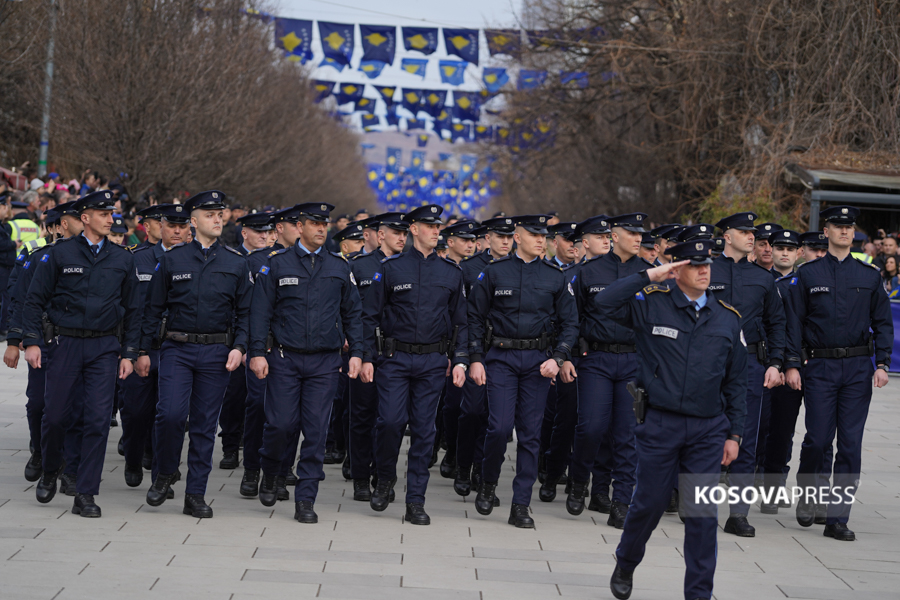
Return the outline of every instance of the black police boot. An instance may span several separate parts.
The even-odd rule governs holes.
[[[511,506],[510,517],[509,515],[508,523],[518,528],[528,528],[532,529],[536,526],[533,519],[529,514],[528,506],[513,503]]]
[[[101,511],[100,507],[96,505],[93,495],[83,494],[76,494],[74,500],[72,511],[72,513],[88,518],[97,518],[101,517]]]
[[[617,529],[624,529],[624,525],[627,514],[628,513],[629,505],[616,501],[612,501],[610,508],[607,524]]]
[[[314,503],[310,501],[299,501],[295,503],[295,512],[294,519],[301,523],[308,524],[314,524],[318,522],[318,517],[314,510]]]
[[[343,449],[335,449],[333,452],[334,460],[334,464],[342,463],[346,456],[346,451]]]
[[[349,453],[348,452],[342,464],[342,475],[346,481],[352,480],[352,475],[351,470]]]
[[[472,489],[476,490],[476,494],[479,489],[480,489],[482,481],[481,472],[480,468],[481,468],[480,464],[478,465],[473,465],[471,477],[472,485]]]
[[[286,486],[286,477],[282,476],[276,476],[276,497],[278,501],[289,500],[290,498],[290,494]]]
[[[225,453],[222,459],[219,464],[219,469],[232,470],[238,468],[240,463],[238,451],[230,451]]]
[[[139,466],[133,466],[126,463],[124,471],[124,476],[126,484],[130,487],[137,487],[141,485],[143,478],[143,469]]]
[[[250,498],[258,496],[259,489],[260,473],[260,469],[249,469],[245,468],[240,487],[239,492],[241,496]]]
[[[679,501],[679,497],[678,490],[676,489],[672,491],[669,503],[664,513],[670,514],[674,514],[678,512]]]
[[[442,460],[440,466],[440,473],[442,477],[450,479],[455,479],[457,472],[457,464],[455,455],[448,452],[446,452]]]
[[[482,482],[475,500],[475,506],[478,513],[482,515],[490,515],[494,507],[495,499],[495,491],[497,486],[497,482],[492,483],[488,482]]]
[[[44,471],[39,481],[36,486],[36,498],[39,503],[49,503],[53,498],[57,491],[57,481],[62,471],[61,467],[53,472]]]
[[[406,511],[405,520],[411,524],[416,525],[430,525],[431,521],[429,516],[424,509],[424,504],[416,503],[406,503]]]
[[[114,428],[119,426],[117,419],[114,414],[111,418],[110,424],[110,428]]]
[[[152,453],[145,452],[142,457],[142,468],[145,470],[152,471],[152,463],[153,457]]]
[[[334,448],[329,449],[327,447],[323,459],[323,464],[336,464],[337,461],[335,457],[335,452]]]
[[[286,478],[285,482],[287,486],[292,487],[296,486],[298,482],[298,479],[296,475],[293,471],[293,469],[290,469]]]
[[[277,501],[277,477],[274,475],[270,475],[263,472],[262,480],[259,487],[258,496],[261,503],[265,506],[270,507],[275,505]]]
[[[43,471],[42,468],[42,457],[40,453],[32,453],[26,465],[24,472],[25,479],[30,482],[34,482],[40,479]]]
[[[611,501],[608,494],[598,493],[591,496],[590,502],[587,508],[588,510],[606,514],[610,512]]]
[[[588,484],[588,482],[572,482],[571,490],[567,497],[566,504],[566,508],[569,514],[577,516],[581,514],[585,507],[584,500]]]
[[[627,600],[631,595],[633,587],[633,571],[626,571],[622,569],[617,565],[615,568],[610,581],[610,589],[614,597],[620,600]]]
[[[377,512],[383,512],[393,500],[392,495],[393,487],[398,479],[394,478],[390,480],[379,480],[375,488],[371,494],[370,503],[370,507]]]
[[[847,525],[843,523],[836,523],[832,525],[826,525],[823,534],[826,537],[830,537],[840,541],[855,541],[855,533],[847,528]]]
[[[151,486],[147,493],[146,500],[147,504],[154,507],[162,505],[166,499],[170,499],[174,497],[174,493],[169,497],[169,493],[172,484],[175,480],[175,474],[159,474]]]
[[[117,451],[120,456],[124,456],[125,455],[124,446],[124,442],[123,437],[120,437],[120,438],[117,445]]]
[[[814,523],[823,525],[827,524],[827,506],[823,504],[817,504],[815,510]]]
[[[760,513],[765,514],[773,515],[778,514],[779,505],[773,501],[772,503],[760,502]]]
[[[740,537],[755,537],[755,528],[748,523],[746,515],[736,513],[732,513],[728,518],[724,527],[724,532],[736,535]]]
[[[539,489],[539,499],[543,502],[551,502],[555,499],[557,492],[557,478],[552,476],[547,475]]]
[[[472,488],[471,469],[463,469],[457,468],[456,476],[454,480],[453,489],[459,496],[466,497],[471,493]]]
[[[213,511],[211,507],[206,504],[203,494],[186,494],[184,503],[183,514],[190,515],[196,518],[213,518]]]
[[[371,492],[368,479],[358,479],[353,481],[353,501],[369,502],[371,499]]]
[[[796,518],[798,523],[803,527],[810,527],[814,524],[816,506],[815,504],[806,502],[801,498],[798,502],[796,509]]]

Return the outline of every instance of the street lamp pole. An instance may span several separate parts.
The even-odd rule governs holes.
[[[49,14],[50,24],[50,32],[48,44],[42,122],[40,140],[38,171],[38,177],[43,177],[47,172],[50,114],[54,65],[55,38],[57,23],[58,4],[56,0],[50,0],[50,10]]]

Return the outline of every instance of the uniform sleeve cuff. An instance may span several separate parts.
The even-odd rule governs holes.
[[[244,356],[247,352],[246,348],[244,346],[240,345],[236,345],[232,348],[235,350],[239,350]]]
[[[473,354],[469,353],[469,359],[470,363],[479,363],[483,362],[483,358],[482,354],[478,353]]]
[[[349,354],[350,358],[359,358],[362,360],[365,354],[361,351],[353,351],[351,350]]]

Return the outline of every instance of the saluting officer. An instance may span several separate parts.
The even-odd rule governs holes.
[[[299,237],[293,246],[276,251],[255,275],[251,321],[250,368],[259,379],[267,378],[265,409],[266,420],[260,454],[263,477],[259,490],[260,502],[266,506],[274,506],[285,451],[292,433],[299,428],[303,435],[297,471],[294,518],[302,523],[317,523],[314,508],[319,482],[324,479],[323,463],[328,424],[341,366],[341,350],[346,338],[350,348],[348,375],[351,379],[357,376],[361,365],[362,337],[359,296],[347,261],[339,255],[323,251],[332,204],[307,203],[297,205]]]
[[[748,376],[746,400],[747,406],[742,443],[738,457],[730,464],[731,482],[740,492],[753,485],[756,466],[756,453],[763,388],[771,388],[780,384],[785,342],[785,318],[784,307],[776,289],[774,279],[767,269],[746,260],[754,248],[756,215],[751,212],[741,212],[722,219],[716,225],[723,233],[725,244],[723,254],[713,260],[710,289],[717,297],[733,305],[741,316],[741,323],[749,357],[747,369]],[[747,521],[749,505],[743,501],[730,506],[730,514],[723,531],[742,537],[755,537],[755,530]]]
[[[668,503],[679,472],[685,473],[679,484],[686,507],[684,554],[686,567],[684,598],[711,598],[716,562],[716,540],[717,522],[715,504],[694,503],[695,488],[717,486],[719,464],[727,464],[736,458],[744,428],[747,354],[742,341],[739,316],[733,307],[709,293],[711,240],[696,240],[666,248],[672,262],[616,281],[595,298],[594,305],[609,318],[634,331],[638,360],[637,384],[646,394],[646,411],[636,410],[637,424],[634,428],[638,458],[636,485],[616,555],[617,563],[609,585],[615,598],[627,599],[632,592],[634,570],[642,561],[647,543]],[[674,273],[674,285],[664,283]]]
[[[586,262],[571,280],[581,319],[579,343],[580,356],[578,367],[578,423],[575,431],[574,448],[570,472],[573,483],[566,505],[568,512],[577,515],[583,511],[585,494],[590,476],[590,469],[594,463],[604,439],[608,437],[613,455],[613,496],[607,525],[622,529],[634,487],[636,462],[632,399],[625,386],[636,378],[638,364],[633,331],[609,321],[598,307],[605,289],[616,281],[653,266],[639,256],[646,213],[632,213],[609,218],[614,249],[605,255]]]
[[[363,307],[363,322],[366,342],[362,379],[366,382],[374,380],[378,390],[378,417],[376,425],[376,458],[378,482],[371,496],[370,505],[373,510],[383,511],[388,507],[391,491],[397,480],[397,463],[405,426],[409,424],[410,442],[407,473],[406,520],[412,524],[429,525],[430,518],[424,510],[425,494],[429,478],[428,468],[433,451],[437,410],[442,388],[452,368],[453,384],[462,387],[467,367],[465,297],[461,268],[452,261],[438,257],[435,251],[440,231],[442,208],[436,205],[425,205],[405,215],[413,241],[411,250],[383,259],[380,272],[375,273]],[[373,364],[377,359],[377,372]]]
[[[152,438],[153,427],[159,395],[158,390],[159,349],[161,342],[157,335],[152,338],[147,355],[150,361],[149,373],[145,377],[136,371],[123,381],[122,439],[125,461],[124,476],[127,486],[138,487],[143,482],[143,468],[152,469],[152,464],[144,464],[147,444]],[[140,290],[141,307],[145,305],[149,295],[150,283],[163,254],[183,242],[189,227],[190,215],[182,205],[164,204],[151,207],[155,210],[143,219],[148,223],[158,223],[157,232],[160,236],[158,243],[152,246],[138,245],[134,251],[135,273]]]
[[[537,478],[537,462],[540,440],[540,430],[550,381],[570,357],[577,339],[578,318],[572,290],[562,270],[540,259],[545,249],[546,215],[514,216],[516,252],[486,265],[472,291],[469,306],[469,344],[472,361],[472,379],[479,386],[488,385],[489,423],[485,439],[482,481],[475,503],[477,512],[485,516],[492,512],[496,490],[509,436],[515,426],[517,438],[517,461],[509,523],[521,528],[534,528],[534,521],[528,513],[534,483]]]
[[[185,203],[184,210],[188,212],[197,235],[190,243],[178,245],[162,255],[152,279],[142,321],[141,356],[138,362],[138,373],[147,377],[151,366],[150,352],[154,337],[159,335],[163,314],[167,311],[165,330],[159,352],[159,398],[155,423],[153,483],[147,493],[147,504],[158,507],[166,500],[169,488],[175,479],[184,441],[185,424],[189,417],[188,471],[183,512],[198,518],[211,518],[213,514],[204,497],[211,467],[217,423],[230,373],[240,365],[247,348],[251,283],[246,258],[237,251],[217,242],[222,230],[225,195],[217,189],[196,194]]]
[[[855,533],[847,527],[851,506],[850,496],[855,495],[860,476],[862,437],[872,394],[872,382],[877,389],[887,384],[894,332],[889,301],[877,269],[851,256],[855,223],[860,211],[855,207],[839,206],[822,211],[829,250],[824,257],[801,265],[788,284],[788,339],[791,361],[787,364],[786,381],[794,389],[801,390],[801,371],[806,407],[806,427],[809,443],[801,449],[797,484],[807,488],[816,486],[816,477],[822,470],[826,449],[832,445],[837,431],[837,452],[835,456],[832,501],[828,506],[824,535],[842,541],[855,541]],[[797,520],[804,527],[812,526],[815,516],[815,507],[804,494],[796,509]],[[876,366],[874,372],[870,358],[874,353]]]
[[[82,234],[57,244],[40,258],[38,269],[29,288],[23,311],[25,358],[34,369],[42,367],[40,339],[49,340],[45,403],[42,430],[43,474],[35,489],[38,502],[48,503],[56,493],[56,480],[61,470],[63,440],[72,416],[72,389],[79,380],[84,383],[83,412],[84,427],[73,512],[88,517],[101,517],[101,511],[93,499],[99,491],[115,388],[117,365],[119,379],[125,379],[133,370],[132,361],[137,358],[139,345],[140,312],[137,280],[133,277],[134,257],[126,248],[108,242],[106,237],[112,224],[113,198],[108,190],[86,195],[75,204],[84,225]],[[49,322],[46,333],[41,318],[46,310]]]

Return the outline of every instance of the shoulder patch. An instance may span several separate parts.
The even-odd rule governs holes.
[[[740,318],[742,318],[741,314],[732,306],[722,300],[718,300],[719,303],[725,308],[731,311],[735,314]]]
[[[400,253],[396,254],[389,257],[386,257],[380,261],[382,264],[394,259],[396,259],[404,255],[405,255],[405,251]]]
[[[330,252],[329,254],[336,257],[337,258],[339,258],[345,262],[348,262],[346,257],[342,254],[338,252]]]
[[[43,262],[47,262],[49,259],[49,254],[45,254],[41,257],[40,261]]]
[[[264,265],[260,268],[259,273],[262,274],[267,274],[269,271],[269,267],[265,265]]]
[[[860,259],[854,256],[853,258],[856,260],[860,263],[871,268],[875,269],[875,270],[880,272],[880,270],[877,266],[873,264]]]
[[[643,290],[644,293],[649,294],[655,292],[663,292],[667,293],[671,290],[668,286],[661,284],[657,283],[653,283],[644,287]]]
[[[451,265],[461,270],[461,267],[454,261],[446,257],[442,257],[442,259]]]
[[[139,244],[134,244],[126,247],[128,250],[133,252],[138,248]]]

